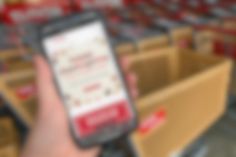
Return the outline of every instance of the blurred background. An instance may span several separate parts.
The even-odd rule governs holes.
[[[0,0],[0,95],[0,157],[18,157],[28,133],[34,123],[37,107],[37,90],[35,84],[35,72],[32,60],[33,54],[39,52],[37,29],[43,24],[54,19],[80,13],[86,10],[95,10],[101,12],[106,19],[111,40],[118,56],[128,56],[131,61],[131,68],[137,75],[139,80],[138,85],[140,94],[136,101],[136,106],[140,121],[139,127],[130,135],[104,145],[101,157],[223,157],[236,157],[236,72],[234,68],[234,61],[236,57],[236,0],[59,0]]]

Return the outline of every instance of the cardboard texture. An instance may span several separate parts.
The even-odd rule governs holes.
[[[183,50],[173,47],[161,50],[153,50],[148,53],[130,56],[131,65],[139,80],[138,85],[140,93],[140,97],[136,102],[141,124],[140,128],[133,134],[132,139],[137,151],[140,155],[140,157],[169,157],[174,151],[183,149],[200,135],[224,113],[225,109],[228,86],[230,79],[230,73],[232,64],[228,59],[195,53],[191,50]]]
[[[231,19],[233,20],[227,19],[225,20],[224,20],[223,24],[223,28],[227,29],[231,29],[236,30],[236,19]]]
[[[13,125],[13,121],[9,118],[0,118],[0,147],[7,145],[7,144],[16,143],[18,142],[18,137],[19,139],[15,126]]]
[[[16,49],[10,49],[6,50],[0,51],[0,73],[8,72],[13,72],[25,69],[31,69],[33,68],[33,64],[31,60],[27,59],[30,57],[27,58],[24,58],[24,57],[20,51]],[[27,55],[29,55],[29,53],[24,54]]]
[[[115,50],[117,54],[122,56],[123,55],[127,55],[134,54],[136,52],[136,48],[134,44],[130,43],[122,43],[124,44],[117,45],[115,48]]]
[[[171,30],[171,35],[172,41],[174,46],[179,46],[185,48],[192,48],[193,46],[193,28],[190,26],[185,26],[181,27]]]
[[[32,70],[24,70],[17,72],[5,74],[0,75],[0,90],[1,94],[6,102],[15,113],[24,123],[27,127],[29,127],[33,124],[37,103],[36,98],[35,79],[35,72],[32,68]]]
[[[118,54],[119,55],[127,55],[134,54],[138,52],[145,52],[152,49],[160,48],[164,48],[169,46],[170,45],[168,36],[166,35],[159,35],[161,36],[156,36],[142,39],[135,43],[136,42],[130,43],[124,43],[116,46],[115,49],[115,50]]]
[[[169,39],[167,35],[159,35],[161,36],[151,37],[147,39],[144,39],[137,44],[137,46],[138,50],[142,52],[148,50],[155,48],[161,48],[168,47],[169,45]]]
[[[138,52],[145,52],[152,49],[160,48],[164,48],[169,46],[169,39],[167,35],[164,35],[160,36],[152,37],[145,39],[143,39],[139,41],[136,43],[130,44],[132,43],[123,44],[116,47],[116,52],[120,55],[127,55],[134,54]]]
[[[34,79],[34,70],[32,61],[29,56],[30,51],[27,56],[29,57],[24,57],[28,53],[24,54],[20,53],[19,50],[15,49],[8,49],[6,50],[2,50],[0,53],[0,92],[4,100],[11,108],[16,115],[23,121],[26,126],[30,126],[32,124],[34,115],[35,115],[35,105],[36,103]]]
[[[115,28],[116,30],[117,28],[118,35],[124,38],[129,41],[129,44],[132,44],[138,52],[139,51],[146,50],[154,48],[169,46],[169,38],[162,30],[156,29],[145,28],[142,26],[137,25],[133,23],[124,23]],[[125,48],[125,52],[127,52],[127,48]],[[126,46],[128,45],[126,44],[125,44]]]
[[[16,130],[16,129],[13,124],[12,120],[9,118],[0,118],[0,157],[18,157],[19,149],[19,136]]]
[[[19,157],[19,147],[18,149],[17,145],[13,144],[11,145],[7,145],[4,147],[0,148],[0,157]]]
[[[233,59],[236,59],[236,32],[231,30],[223,29],[220,30],[216,32],[218,33],[215,34],[214,49],[215,54],[222,55],[229,57]]]
[[[156,18],[154,21],[153,26],[154,24],[154,28],[157,28],[162,30],[169,35],[170,39],[172,44],[176,46],[185,47],[183,48],[188,47],[186,48],[192,47],[193,41],[193,30],[192,26],[182,21],[171,20],[166,18]]]
[[[234,62],[233,70],[232,74],[232,78],[230,88],[230,94],[233,94],[231,95],[236,96],[236,63]]]
[[[215,33],[213,31],[209,30],[196,30],[195,34],[194,35],[194,44],[196,49],[199,53],[206,54],[213,54],[214,50],[214,43]]]

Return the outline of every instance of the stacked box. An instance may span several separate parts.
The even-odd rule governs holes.
[[[165,35],[161,30],[153,29],[148,29],[141,26],[136,25],[132,23],[124,23],[121,25],[117,27],[119,28],[117,28],[120,35],[121,36],[132,42],[138,50],[144,50],[151,49],[157,47],[164,47],[168,45],[168,39]]]
[[[204,28],[197,28],[199,29],[195,29],[194,41],[195,49],[200,53],[209,54],[213,54],[214,50],[214,44],[215,44],[214,40],[215,36],[215,32],[210,29]]]
[[[196,14],[185,14],[185,16],[183,18],[184,21],[194,26],[194,33],[193,37],[194,43],[194,48],[200,52],[203,53],[212,54],[214,53],[215,37],[217,35],[217,31],[214,31],[216,30],[212,28],[216,28],[220,27],[221,23],[221,21],[217,18],[213,16],[209,15],[201,16],[200,17],[195,15]]]
[[[163,19],[156,19],[155,22],[155,27],[162,29],[168,34],[169,34],[171,42],[174,45],[179,46],[183,48],[192,48],[193,46],[193,30],[191,26],[183,22],[173,21],[175,20]]]

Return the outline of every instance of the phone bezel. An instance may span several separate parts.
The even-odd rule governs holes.
[[[57,79],[55,77],[54,72],[52,68],[52,65],[43,45],[43,41],[47,38],[57,34],[60,33],[67,31],[74,28],[83,26],[87,24],[91,23],[95,21],[101,21],[105,31],[106,38],[109,39],[109,36],[107,30],[107,26],[105,20],[101,14],[97,12],[93,11],[87,11],[87,12],[80,14],[76,15],[72,15],[58,19],[52,21],[42,26],[40,26],[39,31],[39,39],[41,48],[43,55],[49,64],[50,65],[50,69],[53,74],[53,79],[58,94],[63,102],[65,109],[67,113],[67,116],[69,116],[68,110],[63,99],[61,91],[59,87]],[[134,102],[129,92],[127,83],[124,78],[125,78],[117,59],[118,58],[114,50],[115,50],[110,40],[108,40],[112,54],[114,60],[120,76],[121,76],[127,96],[128,96],[129,105],[131,106],[133,113],[133,118],[129,121],[133,122],[131,127],[127,129],[127,133],[123,134],[120,136],[114,137],[112,140],[119,138],[128,134],[133,131],[136,127],[138,123],[137,116],[137,112],[134,105]],[[84,144],[81,139],[76,136],[74,132],[72,127],[74,124],[68,117],[70,128],[71,133],[75,142],[80,146],[84,148],[92,147],[101,144],[108,142],[109,141],[104,141],[103,143],[97,142],[88,144]]]

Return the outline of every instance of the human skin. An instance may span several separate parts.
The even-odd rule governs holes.
[[[67,117],[62,102],[59,97],[55,89],[51,72],[48,65],[44,59],[44,58],[39,55],[35,55],[34,59],[37,75],[37,79],[38,99],[39,103],[38,112],[35,123],[27,138],[26,143],[22,152],[21,157],[97,157],[99,153],[100,148],[99,146],[89,149],[83,149],[78,146],[73,140],[69,130]],[[120,61],[122,68],[123,72],[125,73],[126,79],[128,83],[130,91],[133,97],[137,97],[136,83],[136,79],[135,75],[129,72],[129,63],[127,59],[123,59]]]

